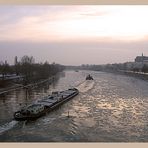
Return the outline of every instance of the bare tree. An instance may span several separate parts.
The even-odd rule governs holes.
[[[32,79],[33,73],[33,65],[35,62],[35,58],[34,60],[33,56],[30,57],[26,55],[22,57],[20,62],[21,68],[21,73],[25,76],[26,80],[25,78],[25,83],[27,83]]]

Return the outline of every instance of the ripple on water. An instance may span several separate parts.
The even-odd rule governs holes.
[[[0,135],[5,132],[11,129],[18,124],[18,121],[12,120],[12,121],[0,126]]]
[[[111,74],[107,73],[97,72],[89,72],[94,77],[95,81],[85,81],[85,78],[88,72],[81,72],[80,72],[69,71],[65,72],[65,77],[63,77],[55,84],[45,91],[42,91],[46,88],[39,88],[30,93],[30,98],[25,97],[25,90],[17,91],[17,94],[13,93],[5,97],[9,97],[13,99],[6,98],[5,102],[2,102],[0,106],[9,106],[9,112],[3,112],[6,118],[8,114],[18,106],[19,102],[26,103],[30,102],[37,97],[44,95],[54,90],[61,90],[69,88],[71,86],[77,86],[80,91],[79,95],[75,97],[63,105],[58,109],[35,121],[31,123],[27,123],[24,127],[20,127],[13,128],[15,126],[8,125],[4,126],[4,130],[8,129],[6,133],[4,131],[7,140],[18,141],[58,141],[62,142],[67,141],[79,141],[116,142],[116,141],[123,142],[133,141],[137,142],[142,141],[148,141],[148,131],[147,127],[148,123],[148,110],[147,112],[148,104],[148,86],[147,82],[124,76]],[[14,101],[17,104],[13,105]],[[69,111],[69,118],[67,117]],[[2,114],[1,110],[0,114]],[[3,136],[3,132],[1,136]]]
[[[81,92],[86,92],[91,89],[92,89],[95,83],[95,82],[91,80],[86,80],[88,81],[85,81],[81,84],[78,86],[77,85],[77,89]]]

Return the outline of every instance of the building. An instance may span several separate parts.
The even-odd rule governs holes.
[[[143,56],[143,54],[142,52],[142,56],[138,56],[135,58],[135,62],[146,63],[148,63],[148,57],[147,56]]]

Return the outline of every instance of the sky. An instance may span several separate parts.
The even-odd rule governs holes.
[[[0,61],[7,60],[10,64],[14,64],[14,57],[18,56],[19,60],[23,55],[33,56],[37,62],[43,62],[47,61],[50,63],[54,62],[65,65],[97,64],[120,63],[134,61],[135,57],[144,53],[145,56],[148,56],[148,6],[146,5],[72,5],[29,5],[20,5],[16,6],[0,5]]]

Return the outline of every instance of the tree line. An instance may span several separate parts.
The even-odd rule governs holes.
[[[126,62],[124,63],[116,63],[110,64],[98,65],[92,64],[94,65],[84,64],[80,65],[82,66],[68,66],[65,68],[70,69],[74,69],[87,70],[102,71],[110,72],[125,71],[141,72],[148,73],[148,64],[146,63],[140,63],[130,62]]]
[[[59,64],[54,63],[50,64],[46,61],[43,63],[37,63],[35,62],[35,58],[32,56],[30,56],[24,55],[19,61],[17,55],[14,59],[14,63],[13,65],[9,65],[9,63],[7,61],[3,62],[1,60],[0,65],[0,71],[1,79],[3,79],[4,80],[7,75],[14,75],[23,77],[24,83],[28,83],[37,81],[42,79],[46,79],[64,70],[64,66]]]

